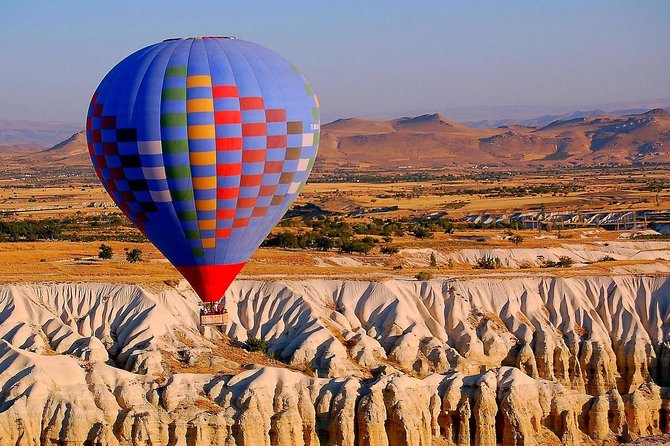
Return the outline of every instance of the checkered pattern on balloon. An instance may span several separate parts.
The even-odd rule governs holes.
[[[198,38],[166,41],[140,50],[119,63],[104,79],[93,96],[86,119],[90,155],[97,173],[107,191],[125,214],[185,276],[204,299],[213,301],[223,291],[298,195],[314,164],[319,138],[318,100],[305,80],[293,66],[271,51],[249,42],[224,38]]]

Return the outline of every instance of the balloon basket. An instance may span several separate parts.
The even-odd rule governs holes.
[[[223,327],[228,321],[228,314],[223,305],[219,302],[207,302],[200,306],[200,326],[216,326]]]
[[[200,325],[205,326],[218,326],[225,325],[228,321],[228,316],[227,312],[223,312],[218,314],[204,314],[200,315]]]

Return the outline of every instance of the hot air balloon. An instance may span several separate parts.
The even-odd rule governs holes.
[[[188,281],[204,302],[218,301],[249,258],[290,206],[305,183],[316,157],[320,125],[318,100],[299,71],[277,54],[259,45],[230,37],[200,37],[167,40],[139,50],[116,65],[101,82],[91,100],[86,125],[89,154],[97,174],[109,195],[134,224],[165,256]]]

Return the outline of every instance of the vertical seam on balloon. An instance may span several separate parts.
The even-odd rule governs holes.
[[[98,93],[98,97],[95,103],[101,103],[103,108],[111,88],[111,85],[115,80],[118,76],[120,71],[121,71],[119,66],[122,62],[113,67],[109,73],[105,76],[96,90]],[[102,176],[102,171],[100,174],[100,179],[103,186],[108,194],[114,201],[116,204],[116,201],[113,196],[108,189],[106,180]],[[104,92],[98,92],[99,87],[104,85]],[[103,153],[103,157],[105,157],[104,152]]]
[[[296,199],[302,188],[305,185],[314,166],[314,162],[309,169],[305,171],[305,179],[303,184],[296,192]],[[317,121],[319,128],[319,136],[321,132],[320,127],[320,113],[318,112],[319,108],[316,102],[315,96],[312,90],[312,99],[314,106],[319,114],[319,118]],[[296,72],[300,77],[304,83],[303,87],[308,86],[309,88],[309,84],[306,79],[298,69],[294,67]],[[292,202],[286,204],[282,214],[283,215],[287,212]],[[316,161],[317,154],[318,150],[318,144],[312,144],[315,145],[315,151],[314,160]],[[304,147],[301,145],[301,152]],[[303,136],[304,134],[304,127],[303,129]]]
[[[215,131],[216,151],[215,149],[216,159],[216,176],[217,180],[216,191],[217,195],[216,204],[217,213],[216,216],[217,223],[215,231],[215,239],[214,264],[223,264],[227,250],[230,244],[230,236],[220,239],[218,236],[218,205],[218,190],[220,189],[219,160],[218,140],[220,133],[217,128],[216,121],[216,105],[214,108]],[[235,86],[237,86],[233,68],[225,53],[224,48],[219,44],[218,39],[204,39],[205,47],[209,63],[210,61],[210,51],[208,48],[209,45],[219,46],[220,52],[219,52],[221,60],[227,62]],[[225,246],[220,262],[217,254],[219,251],[220,244]],[[214,103],[214,79],[212,75],[212,94]],[[239,179],[238,181],[237,194],[235,198],[239,199]],[[213,48],[214,52],[212,55],[214,60],[216,54],[216,48]],[[239,111],[239,96],[238,98],[238,113]],[[212,71],[210,64],[210,76]],[[231,232],[232,230],[232,222],[231,224]],[[241,157],[241,148],[240,155]],[[241,121],[240,126],[241,129]]]
[[[266,66],[273,80],[281,98],[282,105],[284,110],[286,110],[286,103],[283,92],[281,88],[276,76],[270,65],[267,61],[263,56],[263,51],[257,51],[256,55]],[[255,240],[260,235],[258,234],[266,231],[263,225],[259,225],[256,229],[252,231],[250,237]],[[266,154],[263,169],[265,172],[265,165],[267,162],[267,130],[266,133]],[[282,160],[282,171],[285,162],[286,150],[286,145],[284,148],[284,160]],[[271,225],[271,226],[267,232],[263,237],[264,240],[275,225]],[[250,66],[255,75],[253,67],[246,57],[246,54],[243,53],[245,59]],[[261,88],[259,82],[259,89],[264,98],[263,89]],[[263,243],[263,240],[260,240],[259,243]],[[267,118],[266,120],[266,126],[267,124]],[[280,218],[283,216],[283,212]],[[254,209],[256,208],[254,205]],[[275,224],[279,222],[277,221]]]
[[[114,84],[119,81],[122,76],[128,69],[128,65],[137,58],[144,56],[145,54],[149,52],[151,47],[149,47],[136,52],[129,56],[114,67],[112,70],[116,72],[113,78],[110,79],[110,85],[107,90],[105,95],[105,99],[103,102],[103,107],[114,88]],[[120,105],[117,101],[116,107],[113,110],[113,115],[116,121]],[[132,221],[130,215],[128,215],[121,209],[122,213],[135,225]],[[103,185],[107,190],[107,185],[103,181]],[[130,211],[128,212],[134,215],[134,212]],[[114,183],[113,177],[110,181]],[[112,199],[116,202],[116,201],[112,195]],[[104,117],[104,111],[102,115]],[[106,158],[106,155],[102,155]]]
[[[189,122],[188,117],[188,85],[189,67],[191,64],[191,57],[193,53],[193,46],[196,40],[191,38],[186,65],[186,84],[185,89],[186,97],[185,101],[186,113],[186,128],[187,132],[186,139],[187,149],[189,157],[189,170],[191,186],[191,189],[193,193],[193,204],[196,214],[197,230],[198,236],[196,239],[199,243],[200,248],[203,252],[203,254],[200,260],[191,252],[193,258],[198,266],[201,266],[204,262],[204,250],[202,242],[202,237],[199,225],[198,212],[195,197],[195,186],[193,180],[193,167],[190,162],[191,150],[190,137],[188,133]]]
[[[218,235],[215,234],[215,241],[214,264],[223,264],[229,247],[231,239],[230,235],[227,237],[219,239]],[[237,86],[237,82],[232,65],[228,59],[225,51],[222,45],[219,45],[218,39],[205,39],[204,41],[206,50],[208,57],[208,61],[210,61],[210,50],[208,50],[208,45],[218,46],[220,50],[219,52],[222,62],[224,59],[227,64],[236,88]],[[219,159],[218,147],[216,150],[216,162],[217,170],[216,174],[217,182],[217,201],[216,206],[218,210],[219,171],[218,173]],[[222,245],[226,244],[220,262],[217,254],[220,242]],[[240,181],[238,178],[237,193],[235,199],[239,199],[239,191]],[[216,128],[216,117],[215,119],[215,136],[218,142],[219,135]],[[213,48],[213,56],[217,55],[216,48]],[[238,112],[242,113],[239,108],[239,94],[238,97]],[[242,155],[242,150],[240,147],[240,158]],[[240,159],[240,169],[242,165],[242,161]],[[241,117],[239,125],[241,130]],[[210,76],[212,72],[210,64]],[[232,221],[231,223],[231,234],[232,232]],[[218,213],[216,219],[218,223]],[[214,83],[212,83],[212,88],[214,87]],[[218,232],[218,224],[216,231]],[[241,173],[239,177],[241,180]]]
[[[215,248],[215,264],[225,264],[226,254],[230,246],[232,231],[232,221],[231,224],[231,234],[224,238],[216,237]],[[223,46],[220,44],[219,39],[205,39],[205,50],[207,47],[208,43],[219,47],[221,60],[227,63],[236,89],[237,87],[237,80],[235,77],[235,72]],[[217,183],[217,210],[218,208],[219,173],[219,152],[217,147],[216,153]],[[218,251],[219,243],[224,244],[225,242],[225,247],[219,263],[219,258],[216,254]],[[241,173],[238,177],[235,200],[238,200],[240,195],[239,190],[241,178]],[[240,133],[242,130],[242,124],[241,111],[239,105],[239,93],[237,99],[238,105],[237,110],[240,114]],[[215,134],[218,142],[218,133],[216,133],[216,125],[215,127]],[[207,51],[207,57],[209,62],[209,51]],[[242,150],[240,147],[240,159],[242,154]],[[215,125],[216,123],[216,107],[215,110]],[[240,160],[240,170],[243,162]],[[234,209],[237,208],[237,201],[236,201]],[[217,213],[217,223],[219,218]],[[212,82],[212,88],[215,86]],[[217,51],[215,47],[213,51]]]
[[[163,148],[163,140],[161,120],[162,106],[163,99],[162,97],[162,93],[165,83],[165,71],[170,63],[175,53],[178,49],[182,41],[177,40],[172,47],[172,50],[167,58],[164,71],[161,77],[161,93],[158,107],[160,136],[161,150],[161,157],[163,165],[163,169],[166,170],[166,165],[165,154]],[[181,229],[181,234],[183,242],[183,246],[188,250],[189,254],[192,254],[190,245],[185,233],[184,228],[175,208],[171,189],[169,185],[166,171],[166,177],[165,179],[170,197],[170,201],[164,203],[169,203],[170,208],[172,211],[177,227]]]
[[[226,51],[226,49],[222,43],[219,39],[215,39],[216,43],[220,47],[223,54],[228,62],[231,69],[231,73],[235,83],[236,89],[238,86],[238,80],[235,71]],[[240,149],[240,174],[238,178],[237,190],[237,194],[235,208],[236,210],[239,203],[241,183],[241,178],[242,176],[241,171],[243,164],[243,135],[242,138],[242,146]],[[230,242],[232,238],[233,228],[231,226],[231,234],[229,237],[228,245],[226,251],[223,256],[221,264],[226,264],[228,258],[228,254],[230,249]],[[238,89],[238,110],[240,113],[240,129],[242,128],[241,107],[239,95],[239,87]],[[234,222],[234,215],[233,217],[233,224]]]
[[[201,41],[205,52],[207,63],[207,70],[210,80],[210,93],[212,97],[212,118],[214,129],[214,153],[215,159],[214,170],[215,178],[217,178],[216,169],[217,162],[216,161],[216,125],[214,115],[215,110],[214,105],[213,88],[212,73],[206,41],[209,39],[202,39]],[[203,255],[206,264],[214,264],[216,257],[216,214],[218,207],[216,196],[217,190],[217,186],[215,183],[214,190],[215,197],[214,200],[214,219],[215,223],[214,234],[214,247],[211,252],[211,256],[207,256],[203,248]],[[195,196],[195,188],[194,190],[194,198]],[[214,259],[214,262],[209,261]]]
[[[141,71],[141,66],[139,70],[135,69],[139,61],[139,65],[145,64],[145,59],[151,56],[151,60],[144,66],[144,71],[139,78],[141,79],[137,87],[133,96],[127,96],[127,101],[123,102],[119,101],[116,114],[117,118],[117,129],[119,122],[119,111],[121,111],[121,107],[128,107],[127,125],[123,127],[127,127],[135,128],[136,133],[138,129],[134,126],[133,117],[134,108],[137,92],[141,86],[146,70],[156,56],[160,51],[160,44],[152,45],[141,56],[137,56],[132,72],[132,76],[125,75],[125,81],[128,85],[128,91],[138,77],[138,75]],[[140,220],[136,225],[139,231],[147,238],[146,227]],[[133,189],[130,190],[134,197],[135,197]],[[133,202],[137,203],[137,200],[133,199]]]
[[[281,210],[279,219],[281,219],[293,202],[294,200],[289,201],[291,202],[286,202]],[[259,233],[261,230],[266,233],[263,236],[265,239],[272,229],[273,225],[268,228],[259,228]],[[280,94],[282,98],[282,102],[284,103],[284,108],[286,111],[286,102],[284,93],[284,89],[279,88]],[[295,74],[299,76],[306,85],[307,82],[303,75],[295,69]],[[273,64],[268,63],[268,59],[263,57],[261,54],[260,58],[265,61],[269,68]],[[273,78],[277,79],[274,70],[270,68],[270,73],[272,74]],[[284,158],[282,165],[282,172],[284,167],[286,159]],[[288,146],[284,146],[285,154]],[[281,62],[284,63],[289,63],[282,59]],[[273,55],[269,51],[266,55]],[[254,235],[257,236],[256,232]],[[297,192],[296,195],[297,198]]]
[[[158,117],[159,129],[161,133],[161,139],[160,137],[162,167],[164,172],[166,172],[165,165],[165,159],[162,144],[162,131],[160,128],[162,100],[162,93],[165,82],[165,71],[179,45],[180,41],[171,41],[169,47],[163,50],[170,53],[166,55],[165,65],[162,68],[162,74],[160,78],[160,92],[158,106]],[[180,232],[181,237],[180,243],[185,246],[190,250],[189,243],[185,236],[181,222],[174,207],[174,203],[170,194],[170,201],[161,202],[164,206],[168,207],[170,216],[173,219],[170,223],[183,230]],[[171,191],[168,185],[168,193]],[[167,186],[167,175],[165,181]],[[157,69],[161,69],[160,65]]]
[[[157,49],[156,45],[145,48],[146,51],[144,51],[140,54],[136,53],[132,56],[134,64],[137,59],[141,60],[148,55],[154,50]],[[117,103],[117,107],[115,111],[115,117],[118,118],[120,109],[123,102],[119,101]],[[128,76],[126,75],[123,80],[124,84],[128,82]],[[128,100],[127,105],[135,104],[133,101]],[[132,115],[129,115],[129,122],[131,121]],[[128,70],[126,68],[126,73]],[[132,105],[130,108],[132,109]],[[118,127],[118,121],[117,124]]]
[[[285,153],[282,162],[282,168],[281,172],[283,172],[284,167],[286,163],[286,152],[288,149],[288,128],[287,131],[287,143],[284,148]],[[292,203],[292,202],[286,204],[284,208],[280,212],[280,216],[278,222],[283,217]],[[284,89],[279,87],[281,98],[282,96],[282,100],[284,107],[285,112],[286,110],[286,98],[284,94]],[[265,235],[265,238],[269,234],[273,227],[270,227]],[[275,79],[276,77],[273,69],[269,69]],[[289,64],[289,62],[281,60],[285,63]],[[298,72],[297,75],[303,76]],[[288,119],[287,124],[288,126]]]
[[[262,96],[262,90],[259,83],[252,66],[243,51],[238,50],[235,46],[238,42],[232,41],[231,48],[232,51],[236,51],[247,64],[251,72],[254,76],[253,77],[259,92],[261,92],[261,98]],[[249,230],[249,224],[246,225],[239,237],[244,240],[246,239],[247,233]],[[239,250],[240,245],[238,244],[233,252],[231,257],[234,259],[238,256]],[[244,157],[244,148],[242,148],[242,154]],[[266,133],[266,147],[267,145],[267,131]],[[253,255],[254,250],[252,250],[251,255]],[[250,218],[249,222],[251,222],[251,216]],[[241,163],[244,165],[244,162]],[[253,214],[253,207],[252,212]],[[239,203],[239,197],[238,200]]]
[[[139,84],[135,90],[129,103],[132,104],[130,113],[129,120],[132,123],[134,119],[135,111],[135,104],[140,90],[145,79],[146,74],[149,68],[161,52],[160,44],[156,44],[153,49],[154,54],[149,53],[144,55],[144,57],[151,57],[151,60],[146,63],[143,70]]]
[[[186,235],[186,230],[183,223],[176,210],[174,204],[175,198],[166,174],[166,181],[168,181],[168,190],[170,194],[171,202],[170,202],[177,217],[177,221],[182,232],[185,242],[185,250],[188,254],[190,259],[195,260],[195,256],[193,255],[191,243]],[[179,40],[175,46],[166,65],[166,70],[174,55],[180,47],[186,43],[182,40]],[[164,167],[166,164],[165,152],[163,148],[163,129],[161,124],[161,148],[163,160]],[[159,105],[159,113],[162,113],[162,94],[161,96],[161,101]],[[162,91],[165,81],[165,73],[163,79]],[[184,93],[186,93],[186,84],[184,87]],[[188,147],[188,139],[187,137],[186,142]],[[186,108],[186,104],[184,101],[184,108]],[[186,82],[186,75],[183,81]],[[188,66],[188,56],[186,63]],[[179,202],[183,200],[175,200]]]

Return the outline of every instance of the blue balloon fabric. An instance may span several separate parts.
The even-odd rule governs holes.
[[[125,214],[185,276],[204,300],[218,300],[234,277],[290,206],[307,179],[316,157],[320,126],[318,100],[299,71],[277,54],[257,44],[233,38],[204,37],[168,40],[139,50],[116,65],[101,82],[90,103],[86,125],[89,151],[95,169],[106,190]]]

